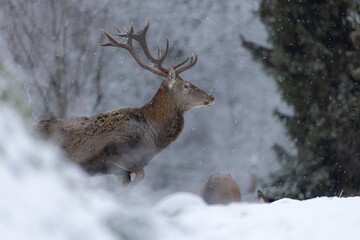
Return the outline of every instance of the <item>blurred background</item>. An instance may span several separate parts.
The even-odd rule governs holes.
[[[218,172],[230,173],[239,184],[244,200],[253,201],[256,196],[256,189],[264,187],[271,193],[286,192],[290,197],[305,198],[321,195],[337,195],[348,186],[346,193],[350,195],[356,193],[360,185],[358,153],[360,134],[358,109],[359,73],[359,1],[260,1],[256,0],[230,1],[149,0],[85,1],[66,0],[56,1],[28,0],[4,0],[0,12],[0,48],[1,99],[10,102],[23,113],[29,124],[44,118],[54,117],[87,116],[126,106],[141,106],[151,100],[161,82],[160,78],[140,68],[125,50],[99,47],[106,40],[99,29],[115,30],[114,26],[129,26],[133,20],[136,29],[142,29],[150,15],[152,20],[148,36],[148,44],[154,53],[159,43],[164,46],[167,36],[170,42],[170,52],[165,66],[180,61],[194,53],[198,53],[198,62],[194,68],[182,74],[182,78],[215,95],[214,107],[196,109],[187,113],[183,132],[173,144],[153,159],[145,169],[146,175],[142,184],[157,193],[159,197],[172,192],[185,191],[197,193],[209,175]],[[352,170],[351,178],[345,174]]]

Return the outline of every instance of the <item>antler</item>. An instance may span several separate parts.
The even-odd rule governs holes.
[[[158,49],[158,54],[157,58],[153,57],[150,52],[147,45],[146,40],[146,34],[149,28],[150,24],[150,19],[149,17],[146,25],[139,33],[134,33],[134,27],[132,22],[131,26],[129,31],[125,26],[126,33],[121,33],[120,28],[116,27],[118,34],[108,32],[103,29],[102,30],[105,35],[108,39],[110,43],[102,44],[102,46],[109,46],[123,48],[129,51],[139,65],[143,68],[158,75],[165,77],[168,75],[169,69],[161,65],[167,56],[169,48],[169,42],[167,38],[166,42],[166,46],[163,54],[159,44]],[[191,68],[196,64],[197,60],[197,55],[192,55],[183,61],[177,64],[173,67],[176,73],[178,74],[187,70]],[[132,39],[138,42],[148,60],[154,65],[152,66],[145,64],[137,54],[133,46],[133,42]],[[115,36],[125,38],[127,39],[125,43],[118,42],[114,38]],[[184,66],[183,65],[188,62],[188,64]]]
[[[197,54],[195,54],[195,58],[193,54],[192,53],[191,57],[189,57],[182,62],[174,66],[175,72],[178,74],[187,70],[191,68],[196,64],[197,60]],[[179,69],[178,68],[185,64],[190,58],[189,64]]]

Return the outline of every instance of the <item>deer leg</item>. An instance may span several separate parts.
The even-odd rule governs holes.
[[[124,173],[119,174],[115,174],[120,182],[123,186],[128,186],[131,182],[131,177],[130,175],[131,173],[127,171],[122,172]]]
[[[109,167],[108,165],[109,173],[110,173],[115,175],[123,186],[127,186],[130,184],[131,180],[131,172],[127,169],[124,168],[115,162],[113,161],[109,161]]]
[[[131,174],[132,172],[127,169],[125,169],[116,163],[115,162],[111,162],[111,163],[116,166],[109,168],[111,169],[111,173],[117,176],[117,177],[124,187],[125,186],[133,187],[136,185],[144,178],[145,174],[145,173],[143,169],[138,169],[132,173],[135,173],[135,175],[134,179],[131,179]]]
[[[144,170],[143,169],[139,169],[139,170],[135,172],[134,171],[135,175],[134,179],[130,182],[129,187],[134,187],[136,185],[144,178],[145,174]]]

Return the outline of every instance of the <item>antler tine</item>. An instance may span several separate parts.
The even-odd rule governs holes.
[[[118,33],[121,33],[120,29],[115,23],[115,27]]]
[[[133,47],[132,40],[132,38],[128,38],[126,42],[127,43],[122,43],[115,40],[112,36],[118,36],[122,34],[120,34],[116,35],[106,31],[103,28],[102,30],[103,32],[106,37],[108,38],[109,42],[110,43],[102,44],[102,46],[109,46],[123,48],[127,50],[134,58],[139,65],[143,68],[147,70],[163,77],[167,77],[167,73],[163,72],[158,69],[152,67],[142,62],[142,61],[138,55],[136,53]],[[128,32],[134,31],[130,29],[130,31]]]
[[[167,37],[165,49],[163,54],[159,44],[157,58],[153,57],[150,52],[147,45],[146,40],[146,34],[149,28],[150,24],[150,19],[149,17],[147,23],[143,29],[137,33],[134,32],[134,25],[135,24],[131,23],[130,29],[125,27],[125,33],[121,33],[120,29],[116,26],[118,34],[114,34],[101,29],[110,42],[102,45],[103,46],[110,46],[123,48],[129,51],[139,65],[144,68],[158,75],[167,77],[169,69],[162,66],[162,64],[167,56],[169,51],[169,41]],[[196,64],[197,60],[197,55],[192,55],[183,61],[175,65],[174,68],[177,74],[185,71],[191,68]],[[154,65],[152,66],[148,65],[144,63],[136,53],[133,44],[133,40],[137,41],[144,53],[145,57]],[[118,42],[112,37],[114,36],[122,37],[127,39],[125,43]]]
[[[115,34],[113,34],[103,29],[101,29],[101,30],[108,39],[109,41],[109,43],[103,44],[100,45],[103,46],[107,46],[120,47],[124,48],[128,49],[127,48],[126,44],[121,43],[116,41],[116,40],[111,36]]]
[[[159,55],[157,59],[152,56],[148,48],[146,41],[146,34],[148,30],[150,25],[150,21],[148,21],[144,29],[137,34],[133,34],[131,37],[130,35],[127,37],[135,39],[139,44],[143,50],[143,51],[145,55],[151,63],[153,63],[155,67],[156,67],[161,71],[167,73],[168,71],[169,70],[162,66],[162,64],[166,57],[168,52],[169,46],[168,38],[167,40],[164,54],[160,57],[159,58]]]
[[[187,58],[183,61],[179,63],[173,67],[175,70],[185,64],[190,58],[189,56],[188,58]]]
[[[184,61],[175,66],[176,67],[178,68],[179,67],[183,65],[190,59],[189,64],[181,68],[176,70],[177,75],[178,74],[187,70],[191,68],[196,64],[197,60],[197,54],[195,54],[195,58],[193,54],[192,53],[191,57],[188,58]]]
[[[164,54],[160,57],[159,55],[158,59],[152,57],[146,43],[146,34],[149,28],[150,22],[149,18],[146,26],[138,33],[134,33],[134,24],[132,23],[129,29],[125,27],[125,33],[121,33],[120,29],[117,26],[115,27],[118,33],[118,34],[111,33],[106,31],[102,29],[103,33],[108,39],[110,43],[102,44],[102,46],[111,46],[116,47],[123,48],[129,51],[129,52],[140,66],[158,75],[165,77],[168,75],[168,70],[161,65],[164,60],[168,52],[169,44],[167,40],[167,45]],[[155,68],[144,63],[140,58],[135,51],[132,40],[136,40],[141,47],[145,55],[156,68]],[[119,42],[114,39],[113,36],[124,37],[122,38],[127,38],[126,42],[124,43]],[[159,54],[161,56],[161,49]]]
[[[158,51],[160,52],[158,52],[158,56],[158,57],[157,61],[161,63],[164,61],[168,54],[169,46],[169,41],[167,37],[165,50],[164,52],[162,56],[161,57],[161,51],[160,44],[159,45]]]
[[[161,56],[161,47],[159,43],[158,48],[158,58],[157,56],[158,60]]]
[[[132,22],[130,29],[130,30],[125,27],[125,32],[127,33],[121,33],[117,34],[113,34],[111,35],[122,37],[124,38],[136,40],[139,44],[143,51],[146,57],[160,72],[164,73],[166,73],[161,75],[163,76],[167,75],[168,71],[168,69],[162,66],[162,64],[166,57],[168,52],[169,47],[169,43],[167,38],[165,51],[163,55],[161,57],[159,54],[158,58],[154,58],[151,54],[148,48],[146,41],[146,34],[149,28],[150,24],[150,19],[149,17],[146,25],[140,32],[136,33],[134,33],[134,26]],[[127,42],[131,43],[131,40]]]

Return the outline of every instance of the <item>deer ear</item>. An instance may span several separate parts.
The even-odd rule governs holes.
[[[169,88],[173,88],[172,87],[175,82],[176,78],[176,73],[173,67],[171,66],[168,73],[169,87]]]

